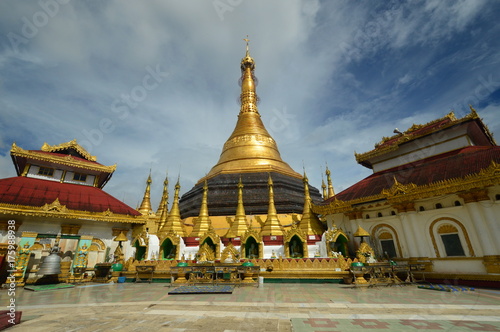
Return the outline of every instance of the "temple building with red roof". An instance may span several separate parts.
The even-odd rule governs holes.
[[[114,253],[119,243],[113,240],[120,234],[131,237],[133,226],[145,224],[141,213],[110,195],[102,189],[112,176],[117,166],[103,166],[74,140],[60,145],[51,146],[46,143],[38,150],[26,150],[13,143],[10,153],[17,173],[16,177],[0,179],[0,224],[5,234],[1,242],[8,248],[9,240],[17,233],[16,241],[19,248],[26,247],[24,261],[19,253],[14,264],[20,278],[36,280],[38,269],[51,248],[57,243],[62,255],[62,273],[66,275],[73,273],[76,268],[80,269],[110,260],[110,254]],[[126,244],[123,251],[129,249]]]
[[[351,235],[360,227],[367,230],[369,241],[379,259],[388,259],[413,263],[420,262],[426,266],[426,279],[452,279],[481,281],[486,283],[497,280],[500,269],[500,179],[500,150],[488,129],[471,106],[471,113],[458,120],[452,112],[444,117],[423,125],[414,125],[403,133],[396,129],[393,136],[384,138],[369,152],[354,155],[358,163],[373,170],[373,174],[319,204],[313,206],[313,211],[326,217],[329,229],[339,227]],[[350,245],[351,251],[360,244],[350,235]]]

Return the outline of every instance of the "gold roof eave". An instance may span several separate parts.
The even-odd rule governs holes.
[[[500,164],[492,161],[489,166],[474,174],[470,174],[464,177],[443,180],[419,186],[412,183],[404,185],[396,181],[391,188],[384,190],[379,194],[369,196],[347,201],[338,200],[336,199],[326,205],[317,205],[312,202],[312,211],[318,214],[325,215],[348,212],[353,210],[356,205],[372,202],[378,200],[386,200],[392,205],[419,200],[432,197],[458,193],[476,189],[488,187],[500,184]]]
[[[26,150],[19,147],[13,142],[10,152],[12,156],[20,157],[59,164],[72,167],[81,168],[93,171],[108,173],[113,173],[116,169],[116,165],[108,166],[100,165],[93,161],[84,161],[78,160],[74,158],[70,155],[62,156],[56,156],[48,154],[30,150]]]
[[[140,220],[142,216],[137,217],[129,215],[116,214],[108,210],[101,212],[93,212],[69,209],[65,208],[54,211],[47,209],[48,203],[40,207],[21,205],[0,203],[0,215],[6,215],[8,216],[13,215],[33,217],[48,218],[75,219],[96,221],[120,223],[145,224],[145,219]]]

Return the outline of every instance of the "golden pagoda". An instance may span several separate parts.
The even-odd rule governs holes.
[[[299,223],[299,229],[303,231],[307,235],[314,235],[321,236],[325,230],[325,228],[322,224],[317,215],[313,213],[312,208],[312,202],[309,190],[308,179],[305,173],[303,179],[304,187],[304,205],[301,219]]]
[[[225,237],[228,238],[233,238],[242,236],[248,229],[248,223],[243,203],[243,185],[240,178],[238,185],[238,203],[235,217],[228,232]]]
[[[205,234],[208,233],[212,226],[210,218],[208,212],[208,204],[207,200],[208,192],[208,186],[205,180],[203,190],[204,188],[202,203],[200,210],[199,217],[195,220],[195,224],[193,229],[189,235],[191,237],[201,237]]]
[[[272,180],[271,175],[269,175],[268,185],[269,187],[269,204],[267,218],[262,228],[261,232],[261,236],[268,236],[283,235],[283,231],[282,226],[280,223],[274,203],[273,181]]]
[[[162,238],[166,233],[172,232],[180,236],[186,236],[183,226],[179,209],[179,197],[180,185],[178,180],[175,186],[174,198],[171,210],[167,217],[164,225],[159,232],[159,238]]]
[[[225,143],[218,161],[205,177],[201,178],[191,190],[183,195],[180,201],[180,210],[183,218],[195,217],[201,204],[203,193],[203,184],[206,179],[211,190],[207,198],[210,202],[209,211],[211,216],[229,216],[234,215],[234,209],[238,203],[235,189],[241,177],[245,187],[245,204],[250,215],[266,215],[268,207],[267,192],[267,180],[270,173],[274,183],[274,202],[278,213],[301,213],[303,204],[303,187],[301,175],[293,170],[281,157],[276,143],[264,126],[257,104],[258,98],[256,91],[255,62],[250,53],[247,40],[245,55],[240,63],[241,75],[241,81],[240,108],[236,125],[232,133]],[[312,199],[318,203],[322,200],[318,189],[310,187]]]
[[[146,182],[146,187],[142,202],[140,206],[137,210],[143,215],[149,215],[153,214],[150,198],[150,189],[152,181],[151,177],[151,173],[150,173]]]

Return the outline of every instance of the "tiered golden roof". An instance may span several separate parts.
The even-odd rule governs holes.
[[[307,235],[320,235],[324,232],[324,228],[321,222],[316,215],[312,212],[312,201],[310,195],[309,188],[308,179],[305,173],[303,179],[304,185],[304,207],[302,217],[299,223],[299,227],[297,227]]]
[[[243,201],[243,187],[244,187],[240,178],[238,185],[238,203],[235,218],[230,227],[225,237],[230,238],[240,237],[245,234],[248,229],[248,224],[247,219],[244,208]]]
[[[168,196],[169,198],[168,191],[168,176],[167,176],[164,181],[164,185],[162,197],[159,206],[158,210],[157,215],[161,216],[160,217],[158,228],[158,230],[161,230],[165,224],[168,216]]]
[[[208,198],[207,200],[208,192],[208,185],[206,180],[205,180],[203,189],[203,193],[202,202],[199,215],[195,222],[194,228],[193,229],[189,236],[194,237],[201,237],[209,231],[211,227],[211,221],[209,217],[208,208]]]
[[[150,173],[146,182],[146,187],[142,202],[140,206],[137,210],[143,215],[148,215],[152,214],[152,208],[150,198],[150,187],[152,182],[151,178],[151,174]]]
[[[170,232],[172,232],[182,237],[186,236],[183,226],[179,209],[179,197],[180,185],[178,180],[175,186],[174,198],[171,210],[166,220],[165,224],[160,231],[160,239]]]
[[[231,173],[254,172],[268,172],[273,171],[277,172],[298,178],[302,176],[297,173],[286,163],[282,160],[276,143],[265,128],[258,110],[257,104],[258,98],[256,92],[256,85],[253,72],[255,68],[255,63],[248,50],[248,40],[247,42],[247,48],[245,57],[241,61],[242,82],[240,99],[241,105],[240,111],[235,129],[224,145],[219,161],[210,171],[205,178],[200,180],[199,183],[205,179],[211,178],[219,174]]]
[[[163,191],[159,206],[158,207],[156,214],[159,215],[161,215],[162,211],[164,210],[165,206],[168,206],[168,175],[167,175],[164,181],[163,186]]]
[[[282,227],[278,218],[277,212],[274,203],[273,183],[270,173],[269,175],[268,181],[269,191],[269,205],[267,218],[262,228],[261,232],[261,236],[268,236],[283,235]]]

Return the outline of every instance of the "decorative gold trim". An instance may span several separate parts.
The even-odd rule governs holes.
[[[47,152],[58,152],[58,151],[71,148],[78,152],[78,153],[86,159],[90,161],[94,161],[94,163],[97,159],[96,156],[93,156],[77,143],[76,139],[73,140],[65,143],[64,143],[57,145],[50,145],[45,142],[41,148],[42,151]]]
[[[104,251],[107,247],[103,241],[101,239],[93,237],[92,240],[91,247],[90,245],[89,251]]]
[[[66,213],[67,209],[65,205],[61,205],[57,197],[52,203],[43,205],[42,208],[43,211],[49,212]]]
[[[396,206],[403,203],[413,202],[417,200],[437,196],[442,196],[450,194],[455,194],[460,192],[477,191],[477,188],[485,188],[491,186],[500,184],[500,164],[492,160],[489,166],[481,170],[477,173],[467,175],[461,178],[454,178],[435,182],[419,186],[411,183],[405,185],[400,183],[395,179],[395,182],[391,188],[383,190],[380,194],[359,198],[354,200],[346,201],[335,200],[327,205],[312,205],[313,212],[324,215],[339,213],[345,213],[353,211],[353,206],[373,201],[386,199],[391,205]],[[484,195],[478,195],[476,199],[485,200]],[[405,209],[409,212],[414,210]]]
[[[391,233],[387,232],[382,232],[378,237],[379,240],[393,240],[393,237]]]
[[[22,232],[22,238],[35,238],[39,235],[38,234],[37,232],[31,232],[25,231],[27,232]]]
[[[434,234],[434,225],[438,222],[443,220],[450,221],[455,223],[459,226],[462,231],[464,237],[469,251],[469,255],[472,257],[475,257],[475,255],[469,236],[467,231],[465,227],[462,223],[455,219],[450,217],[443,217],[437,219],[433,221],[429,227],[429,230],[433,246],[435,251],[436,257],[436,258],[440,258],[441,257],[439,251],[436,240]]]
[[[490,200],[490,198],[488,195],[488,190],[484,189],[474,189],[467,192],[461,193],[457,195],[461,198],[464,199],[464,203],[479,202],[479,201]]]
[[[62,224],[61,227],[61,234],[64,234],[77,235],[82,225],[66,224]]]
[[[440,234],[457,233],[458,233],[458,229],[452,225],[450,224],[444,224],[438,228],[437,233]]]
[[[212,229],[199,239],[199,246],[201,250],[202,245],[205,241],[206,239],[210,238],[214,244],[215,246],[215,259],[220,259],[221,250],[220,249],[220,236]]]
[[[14,215],[45,218],[54,218],[77,219],[112,222],[131,223],[145,224],[145,220],[130,215],[116,214],[112,216],[104,216],[102,212],[92,212],[68,209],[66,208],[63,213],[59,212],[49,211],[44,209],[45,205],[41,207],[27,206],[21,205],[0,203],[0,215],[5,215],[10,216]]]
[[[26,150],[18,147],[14,142],[10,151],[12,157],[14,156],[32,159],[41,161],[54,163],[72,167],[80,168],[88,170],[109,173],[113,173],[116,169],[116,164],[111,166],[106,166],[98,164],[94,161],[90,160],[86,161],[77,160],[70,155],[64,156],[60,156],[50,155],[42,153],[35,151]]]

